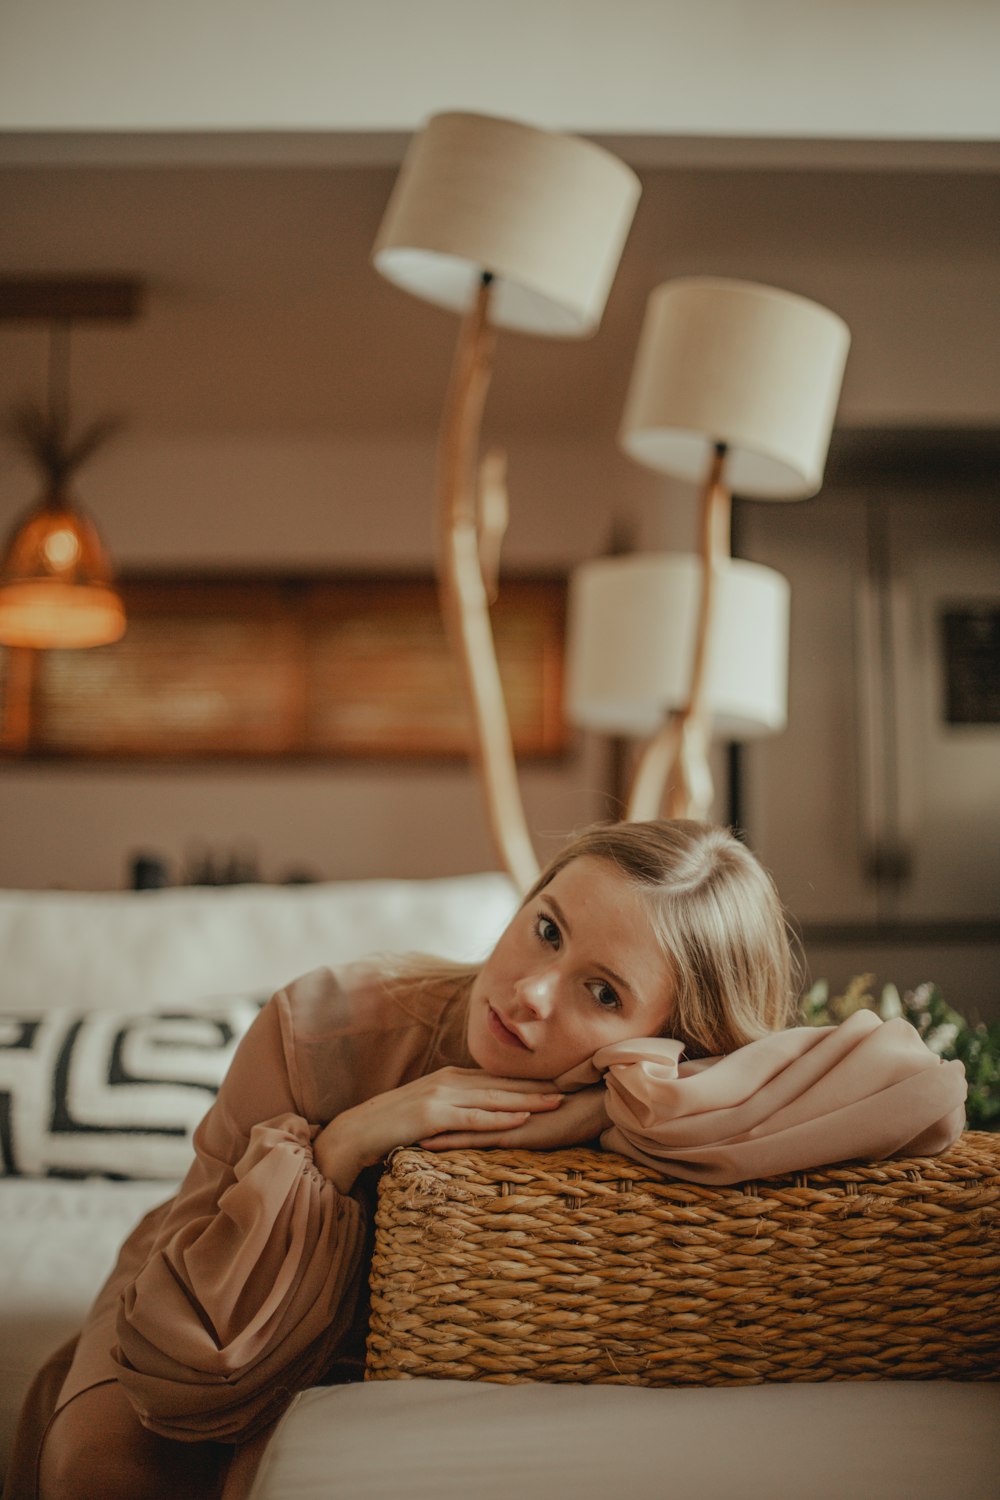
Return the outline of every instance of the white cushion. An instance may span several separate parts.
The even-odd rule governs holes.
[[[943,1382],[867,1382],[662,1389],[604,1385],[496,1384],[415,1379],[311,1390],[296,1398],[264,1455],[248,1500],[512,1500],[605,1500],[619,1495],[628,1500],[784,1500],[787,1496],[813,1500],[996,1500],[1000,1386]]]
[[[6,1180],[0,1190],[0,1462],[1,1473],[23,1396],[38,1368],[55,1349],[79,1331],[83,1318],[115,1261],[120,1244],[145,1212],[171,1195],[174,1184]]]
[[[226,1001],[188,1011],[55,1010],[36,1012],[0,1012],[0,1176],[104,1176],[139,1179],[175,1179],[184,1175],[192,1157],[192,1134],[213,1100],[239,1042],[267,998]]]
[[[429,880],[376,880],[287,887],[248,886],[103,893],[0,891],[0,1009],[31,1010],[69,1006],[150,1009],[192,1004],[209,996],[268,993],[316,966],[342,963],[378,952],[420,951],[469,961],[485,957],[512,914],[517,901],[511,882],[498,873]]]

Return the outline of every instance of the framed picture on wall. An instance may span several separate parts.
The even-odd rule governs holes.
[[[127,577],[121,584],[128,624],[122,641],[89,650],[0,653],[0,744],[6,757],[139,761],[212,759],[457,758],[468,754],[472,738],[457,668],[448,650],[433,578],[425,575],[159,575]],[[495,639],[516,750],[520,757],[558,757],[568,748],[562,700],[566,583],[560,576],[505,579],[493,612]]]
[[[987,604],[980,601],[973,604],[947,607],[939,614],[943,652],[945,697],[944,718],[948,725],[994,725],[1000,723],[1000,607],[995,602]]]

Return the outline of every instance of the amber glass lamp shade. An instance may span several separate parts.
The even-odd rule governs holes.
[[[93,522],[58,491],[29,513],[15,526],[0,566],[0,645],[41,649],[85,648],[114,642],[125,633],[125,617],[121,598],[114,587],[109,560]]]

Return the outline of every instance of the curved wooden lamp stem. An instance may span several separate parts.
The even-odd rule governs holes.
[[[495,333],[489,322],[490,281],[485,276],[475,303],[462,322],[447,398],[438,448],[439,586],[441,605],[454,650],[459,660],[472,716],[476,757],[485,795],[488,819],[495,849],[518,888],[525,892],[537,878],[539,867],[525,817],[489,613],[489,598],[483,574],[475,472],[482,416],[491,375]]]
[[[709,817],[714,788],[708,761],[710,718],[706,700],[708,663],[720,561],[729,555],[730,495],[723,482],[726,445],[716,444],[701,498],[699,525],[702,577],[688,702],[678,714],[672,714],[647,744],[637,766],[626,814],[630,822],[659,816],[705,818]]]

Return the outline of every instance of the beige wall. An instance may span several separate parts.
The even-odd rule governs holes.
[[[220,852],[248,844],[257,851],[262,874],[273,880],[301,868],[323,877],[447,874],[495,866],[474,778],[462,765],[340,763],[297,769],[278,764],[251,770],[205,767],[160,770],[5,765],[0,770],[0,887],[110,888],[123,883],[130,853],[145,848],[165,856],[175,869],[203,842]],[[100,516],[122,566],[378,569],[432,567],[433,440],[232,442],[217,440],[124,443],[92,466],[86,487],[100,496]],[[607,545],[611,494],[644,525],[658,486],[608,445],[524,443],[511,457],[511,483],[517,497],[506,557],[512,568],[563,568]],[[523,781],[530,822],[543,851],[554,849],[571,829],[606,814],[604,750],[599,744],[577,745],[565,760],[526,766]]]

